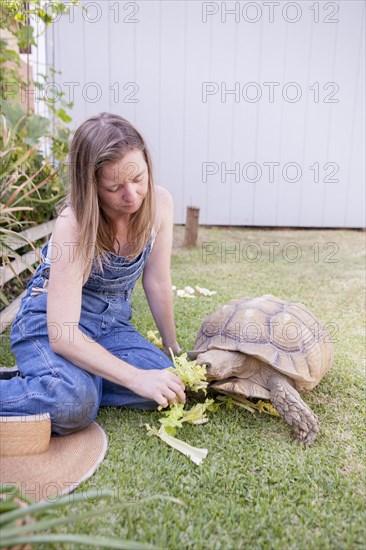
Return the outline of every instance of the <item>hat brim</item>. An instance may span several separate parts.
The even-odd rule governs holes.
[[[90,477],[95,471],[104,458],[107,448],[107,439],[105,431],[94,421],[86,428],[66,436],[51,436],[49,447],[44,453],[28,456],[2,456],[0,463],[0,483],[5,484],[15,484],[21,492],[36,502],[45,501],[50,501],[54,502],[63,495],[70,493],[83,481]]]

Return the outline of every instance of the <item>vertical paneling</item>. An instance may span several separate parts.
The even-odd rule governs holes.
[[[184,128],[186,123],[184,85],[186,71],[185,62],[186,35],[185,31],[187,6],[185,2],[174,1],[166,3],[162,2],[155,5],[155,9],[160,11],[160,22],[158,39],[160,46],[160,60],[159,64],[160,84],[160,91],[155,103],[155,109],[159,106],[159,118],[157,122],[160,133],[159,142],[156,143],[156,152],[158,161],[157,168],[157,182],[172,193],[174,201],[176,219],[184,220],[183,199],[185,189],[184,166]]]
[[[160,72],[159,67],[161,56],[161,49],[159,40],[160,30],[160,7],[159,3],[153,2],[140,2],[137,17],[139,22],[134,24],[135,36],[136,60],[136,72],[135,70],[136,81],[139,87],[138,98],[138,103],[136,103],[136,116],[134,122],[144,135],[150,146],[154,157],[157,155],[157,146],[159,142],[159,111],[158,107],[161,90]],[[128,56],[128,47],[126,51]]]
[[[280,162],[279,156],[281,151],[283,116],[283,104],[280,86],[274,84],[282,81],[284,77],[287,52],[287,27],[284,22],[280,21],[275,25],[265,20],[261,25],[260,44],[257,49],[262,53],[258,59],[258,75],[253,80],[259,84],[262,94],[261,99],[257,104],[258,113],[257,122],[251,129],[257,141],[255,161],[259,167],[259,180],[255,185],[255,194],[253,204],[253,219],[254,225],[264,225],[273,226],[278,223],[278,205],[281,181],[280,174],[280,167],[271,164]],[[259,22],[255,26],[259,29]]]
[[[324,190],[323,195],[322,216],[321,225],[332,226],[335,220],[343,220],[348,186],[348,163],[350,151],[352,134],[355,122],[352,115],[355,98],[355,91],[359,77],[359,48],[363,6],[363,2],[354,2],[353,10],[341,10],[342,24],[337,26],[337,40],[332,61],[331,80],[339,84],[340,89],[338,94],[339,102],[330,105],[330,120],[328,128],[327,147],[325,162],[334,162],[339,170],[332,179],[339,180],[321,183]],[[360,182],[355,181],[352,186],[356,194],[361,190]],[[357,27],[353,27],[357,21]],[[356,12],[358,16],[355,21]],[[331,168],[326,171],[330,173]],[[347,48],[343,47],[347,43]]]
[[[83,25],[83,55],[84,83],[82,83],[82,98],[84,105],[84,109],[85,117],[89,117],[95,114],[108,109],[111,94],[110,85],[109,61],[108,48],[108,20],[110,17],[108,2],[91,3],[86,3],[88,13],[87,20]]]
[[[335,130],[333,125],[339,104],[327,102],[332,99],[340,101],[341,93],[337,92],[333,97],[328,97],[333,88],[330,83],[335,81],[335,61],[340,46],[338,41],[339,27],[345,25],[342,18],[339,23],[331,24],[322,23],[316,24],[312,23],[312,33],[310,63],[308,69],[307,87],[308,91],[307,119],[304,148],[304,178],[301,196],[301,223],[306,226],[324,226],[324,211],[328,188],[332,183],[327,182],[327,175],[331,173],[331,169],[325,171],[324,166],[329,162],[334,162],[338,166],[338,160],[330,146],[331,132]],[[337,131],[340,136],[344,133],[341,126]],[[315,96],[319,89],[319,97]],[[315,173],[319,166],[319,174]],[[314,92],[314,82],[317,88]]]
[[[74,21],[62,18],[47,31],[47,61],[53,60],[62,73],[58,82],[76,82],[72,126],[76,126],[86,117],[103,110],[117,112],[135,124],[145,136],[152,151],[157,182],[170,190],[175,201],[175,222],[184,223],[186,207],[192,204],[201,208],[200,223],[213,224],[318,227],[361,227],[365,225],[364,200],[365,178],[363,160],[365,143],[364,132],[365,53],[364,38],[364,1],[275,3],[274,21],[270,23],[268,3],[228,2],[211,4],[219,12],[202,20],[203,2],[183,0],[127,2],[108,0],[92,3],[89,21],[79,9],[74,9]],[[258,102],[249,102],[243,95],[243,87],[248,81],[260,85],[262,96]],[[292,103],[283,98],[283,86],[295,81],[302,91],[300,100]],[[299,181],[285,181],[284,166],[295,162],[302,174]],[[291,18],[295,13],[289,4],[301,6],[301,16],[296,23],[287,22],[281,14],[284,9]],[[212,82],[217,92],[203,101],[202,88],[204,82]],[[245,13],[253,19],[255,6],[259,9],[257,22],[244,21],[243,12],[250,3],[252,7]],[[92,100],[93,82],[98,84],[101,95],[96,102]],[[280,83],[274,89],[274,101],[269,100],[268,82]],[[233,94],[220,94],[239,85],[240,95],[237,102]],[[211,163],[210,168],[216,172],[203,178],[203,163]],[[332,85],[333,81],[340,88],[334,96],[337,102],[329,102]],[[239,16],[223,14],[225,8],[239,7]],[[248,166],[250,162],[259,167],[258,181],[253,181],[256,171]],[[239,165],[239,178],[229,172]],[[325,22],[326,17],[340,19],[338,23]],[[269,163],[276,163],[271,181]],[[339,181],[328,181],[335,166],[338,170],[332,177]],[[314,21],[315,9],[319,9],[319,22]],[[290,168],[287,174],[292,179],[296,171]],[[340,12],[331,14],[338,5]]]
[[[234,95],[230,92],[235,89],[235,79],[236,53],[235,49],[236,33],[230,23],[222,24],[220,20],[216,18],[206,24],[201,25],[209,26],[210,40],[210,60],[208,80],[219,91],[208,99],[207,103],[203,103],[203,107],[206,111],[208,118],[207,147],[207,159],[213,163],[213,167],[218,167],[218,173],[207,177],[206,188],[206,212],[208,223],[226,224],[230,216],[232,190],[235,180],[235,176],[225,171],[234,169],[231,151],[233,127],[232,120],[234,106],[241,105],[234,102]]]
[[[278,128],[278,140],[277,161],[280,165],[275,168],[278,180],[276,192],[276,210],[275,225],[295,226],[299,224],[298,213],[302,186],[307,178],[307,171],[302,161],[302,154],[304,135],[304,124],[311,100],[309,96],[309,85],[307,81],[308,61],[308,40],[311,24],[308,17],[303,17],[296,23],[291,24],[283,20],[280,24],[284,38],[282,53],[282,70],[278,70],[278,80],[280,84],[275,93],[278,100],[277,108],[280,112],[280,122]]]
[[[136,119],[137,106],[141,98],[141,82],[137,82],[136,37],[136,28],[140,24],[141,14],[139,8],[129,7],[123,2],[109,1],[102,4],[108,4],[110,15],[107,25],[109,30],[108,37],[108,47],[103,48],[105,56],[104,63],[108,63],[110,75],[109,87],[112,88],[109,98],[108,107],[106,104],[104,109],[117,114],[134,123]]]
[[[343,210],[343,219],[340,223],[346,227],[365,226],[366,222],[365,218],[366,188],[365,182],[366,178],[364,161],[366,148],[365,133],[365,17],[365,5],[364,2],[357,3],[357,18],[353,22],[355,30],[355,37],[358,43],[358,50],[355,55],[355,59],[354,63],[355,69],[351,79],[351,89],[349,94],[351,107],[349,110],[351,129],[348,145],[345,150],[348,156],[348,161],[345,167],[345,182],[347,189],[345,202]]]
[[[243,83],[259,81],[261,68],[260,61],[262,51],[261,30],[262,25],[246,25],[236,23],[233,19],[227,18],[226,25],[235,36],[235,71],[234,76],[228,83],[228,89],[232,81],[237,82],[240,90],[239,102],[234,103],[231,96],[227,103],[228,117],[232,125],[232,139],[230,143],[231,151],[226,146],[222,147],[222,155],[230,168],[234,169],[235,163],[239,163],[240,176],[237,182],[232,175],[227,178],[231,181],[230,204],[230,223],[241,225],[251,225],[255,223],[255,196],[258,183],[252,183],[253,176],[249,170],[249,178],[243,177],[243,168],[249,163],[256,162],[258,145],[258,134],[252,130],[258,125],[259,112],[258,103],[251,103],[243,100]]]
[[[207,204],[208,182],[204,182],[202,176],[202,163],[208,162],[209,131],[209,112],[207,104],[202,102],[202,82],[207,82],[211,80],[212,54],[210,46],[212,39],[212,29],[210,23],[203,24],[201,20],[201,4],[197,2],[186,2],[186,56],[185,63],[182,69],[185,75],[184,102],[184,127],[185,131],[184,138],[184,190],[181,203],[177,206],[182,213],[181,221],[185,220],[186,206],[200,206],[200,223],[208,223],[208,211]]]

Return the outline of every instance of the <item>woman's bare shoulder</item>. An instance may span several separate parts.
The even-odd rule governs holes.
[[[156,219],[155,226],[158,232],[161,227],[163,222],[169,220],[173,215],[173,199],[171,193],[167,189],[157,185],[155,186],[156,192],[156,200],[157,204],[156,213]]]
[[[173,204],[173,199],[171,194],[166,188],[159,186],[161,185],[156,185],[155,187],[157,200],[159,205],[164,206],[172,206]]]
[[[66,240],[72,237],[76,238],[79,233],[79,226],[74,212],[70,206],[66,206],[60,213],[57,218],[55,224],[53,232],[53,237],[56,236],[59,238],[64,236]],[[54,240],[54,238],[51,239]]]
[[[58,219],[62,219],[66,220],[70,223],[76,224],[76,217],[74,212],[71,206],[66,206],[60,213],[58,217]]]

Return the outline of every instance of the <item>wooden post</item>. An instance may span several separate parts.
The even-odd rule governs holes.
[[[198,233],[199,217],[199,207],[188,206],[187,208],[185,229],[184,246],[188,247],[196,245]]]

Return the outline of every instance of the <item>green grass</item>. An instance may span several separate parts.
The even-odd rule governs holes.
[[[270,294],[306,305],[332,332],[335,350],[334,366],[317,387],[303,398],[319,417],[321,432],[312,447],[304,447],[296,443],[289,427],[280,419],[265,415],[253,415],[241,408],[229,409],[222,407],[205,426],[183,426],[177,436],[192,445],[209,448],[208,458],[199,467],[155,438],[147,438],[144,423],[158,426],[158,412],[101,409],[97,419],[108,435],[109,447],[105,460],[94,475],[79,487],[79,492],[95,488],[106,488],[115,491],[115,502],[135,502],[131,507],[71,526],[69,531],[132,539],[169,549],[353,549],[365,547],[365,438],[364,428],[365,308],[365,232],[345,230],[275,230],[201,228],[197,247],[191,250],[182,250],[183,227],[176,227],[172,267],[173,284],[180,288],[198,285],[217,291],[217,296],[192,299],[175,298],[175,314],[179,344],[185,350],[192,348],[196,334],[205,316],[229,300],[237,297]],[[219,253],[209,256],[203,261],[202,250],[207,242],[217,243],[218,251],[238,245],[241,253],[250,240],[263,255],[258,262],[250,262],[247,255],[221,257]],[[143,333],[155,327],[139,283],[134,294],[134,324]],[[283,258],[284,246],[295,241],[302,250],[301,260],[292,263]],[[185,506],[159,501],[140,503],[142,497],[156,494],[170,495],[183,500]],[[6,337],[2,342],[8,365],[13,364]],[[86,509],[107,505],[104,501],[90,501]],[[278,243],[271,259],[267,243]],[[78,510],[78,504],[71,504],[67,513]],[[314,243],[319,243],[319,259],[315,254]],[[326,250],[327,243],[335,243]]]

